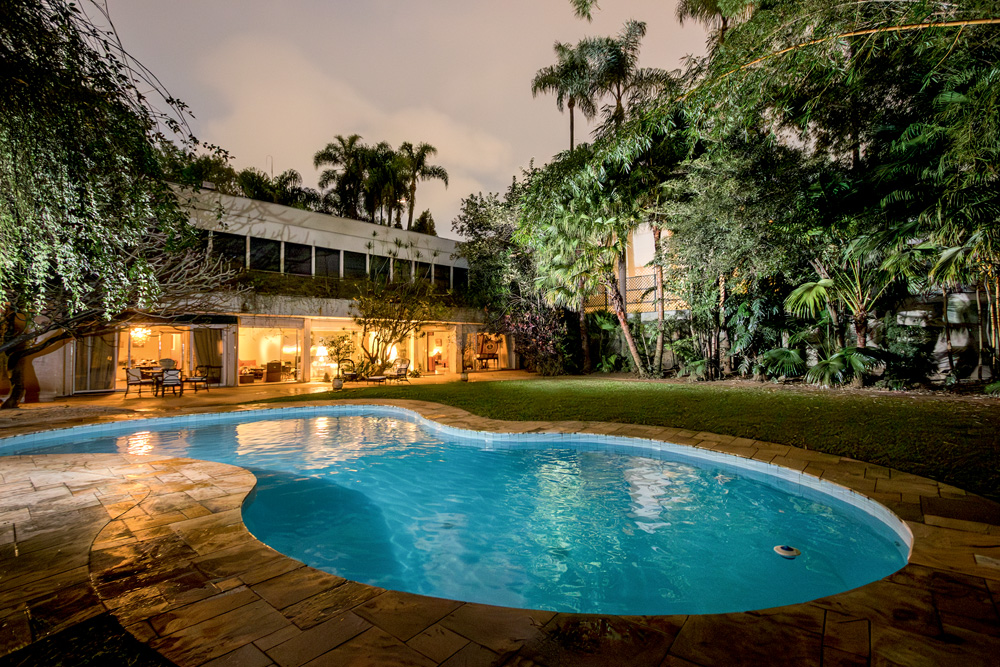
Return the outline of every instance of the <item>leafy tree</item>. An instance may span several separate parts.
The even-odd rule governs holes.
[[[361,329],[361,350],[372,374],[381,374],[389,365],[392,346],[403,344],[409,336],[431,321],[442,319],[445,308],[434,294],[433,285],[426,281],[390,281],[383,279],[369,279],[362,282],[356,296],[351,305],[353,319]]]
[[[532,82],[532,95],[536,97],[539,92],[555,93],[557,107],[560,113],[565,105],[569,112],[570,122],[570,151],[574,149],[574,130],[575,110],[578,105],[585,118],[592,119],[597,113],[594,97],[594,74],[587,54],[580,46],[574,47],[572,45],[556,42],[554,48],[557,58],[557,63],[538,70]]]
[[[427,234],[432,236],[436,236],[435,222],[431,213],[429,210],[424,210],[411,227],[411,231]]]
[[[408,188],[406,196],[408,207],[408,217],[406,230],[413,227],[416,188],[418,180],[437,179],[443,181],[447,188],[448,182],[448,173],[443,167],[428,164],[428,159],[437,153],[437,149],[426,143],[420,143],[415,147],[409,142],[404,142],[400,147],[398,153],[402,163],[403,178],[408,182]]]
[[[10,0],[0,5],[0,138],[0,352],[12,382],[12,392],[3,407],[16,407],[23,393],[23,374],[29,359],[71,338],[102,331],[135,313],[168,313],[194,291],[216,289],[219,279],[214,266],[184,250],[191,247],[193,232],[172,188],[165,182],[158,149],[168,131],[180,134],[190,146],[195,140],[183,131],[184,104],[163,93],[168,112],[157,111],[137,85],[160,91],[154,77],[126,54],[113,33],[95,26],[78,6],[62,0]],[[187,313],[197,304],[184,304]]]

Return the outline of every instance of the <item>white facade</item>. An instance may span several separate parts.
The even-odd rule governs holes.
[[[207,365],[217,368],[217,385],[230,386],[261,381],[299,381],[320,380],[336,367],[336,360],[324,358],[322,341],[332,336],[350,335],[357,341],[360,334],[351,316],[349,299],[306,298],[251,293],[231,304],[225,312],[194,316],[178,322],[134,322],[107,336],[69,342],[33,359],[26,375],[26,400],[52,400],[58,397],[90,392],[124,391],[127,368],[159,366],[162,359],[171,360],[188,375]],[[195,227],[209,231],[209,244],[223,239],[232,259],[244,242],[245,255],[239,258],[249,269],[294,274],[307,281],[310,276],[334,281],[371,275],[380,266],[390,274],[401,270],[428,278],[442,288],[462,289],[467,282],[467,262],[455,256],[456,241],[203,190],[195,194],[181,193]],[[396,354],[411,359],[411,369],[435,373],[461,371],[458,342],[481,328],[482,313],[467,309],[453,309],[446,321],[429,324],[403,344]],[[499,367],[510,367],[513,354],[505,356]],[[0,396],[8,390],[0,385]]]

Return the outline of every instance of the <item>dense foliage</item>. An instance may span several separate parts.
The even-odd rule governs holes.
[[[224,272],[196,252],[196,236],[164,176],[157,148],[170,133],[191,147],[197,142],[184,131],[184,105],[162,92],[165,113],[155,108],[136,85],[160,91],[153,76],[125,54],[112,31],[98,27],[83,10],[101,11],[99,2],[81,6],[61,0],[10,0],[0,4],[0,297],[0,367],[6,367],[13,389],[3,407],[16,407],[23,393],[23,368],[28,358],[68,339],[91,335],[137,314],[171,315],[183,304],[188,312],[199,309],[199,297],[220,284]]]
[[[890,387],[923,380],[938,370],[953,379],[972,370],[952,347],[955,328],[971,330],[980,348],[975,360],[996,370],[1000,293],[1000,119],[1000,3],[992,0],[946,3],[934,0],[829,3],[824,0],[685,0],[677,5],[678,19],[699,21],[712,29],[707,56],[690,59],[675,77],[637,65],[643,23],[632,20],[618,36],[582,39],[576,47],[557,43],[558,64],[539,71],[532,89],[556,93],[559,106],[580,100],[605,110],[592,142],[559,154],[532,178],[520,201],[517,242],[530,250],[539,288],[549,302],[580,310],[586,297],[603,290],[617,316],[623,346],[638,373],[662,373],[670,363],[696,368],[708,379],[733,371],[762,378],[798,375],[819,383],[860,382],[877,372]],[[653,229],[658,305],[655,352],[647,352],[648,324],[630,321],[616,275],[632,233]],[[922,308],[920,302],[938,310],[922,319],[932,338],[924,342],[898,328],[904,311]],[[947,352],[933,364],[925,357],[939,330]],[[689,326],[674,326],[662,313],[669,299]],[[579,14],[588,18],[597,5],[589,0],[571,0]]]

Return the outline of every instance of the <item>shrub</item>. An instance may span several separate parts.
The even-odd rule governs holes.
[[[929,376],[934,370],[933,356],[934,338],[933,334],[925,328],[898,324],[894,314],[890,314],[884,319],[881,345],[884,350],[885,368],[883,379],[886,386],[895,389],[900,389],[913,384],[926,382]]]

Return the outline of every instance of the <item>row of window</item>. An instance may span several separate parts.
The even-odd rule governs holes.
[[[232,260],[252,270],[278,272],[295,275],[356,279],[361,279],[369,275],[373,278],[387,278],[391,275],[396,280],[410,279],[411,271],[416,271],[416,278],[431,281],[440,288],[463,291],[467,288],[468,274],[467,269],[423,262],[413,262],[372,254],[370,264],[365,253],[334,249],[253,237],[249,237],[249,264],[247,265],[247,236],[215,231],[212,235],[212,249],[214,253]],[[282,266],[282,244],[284,248],[284,262]]]

